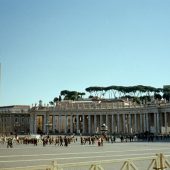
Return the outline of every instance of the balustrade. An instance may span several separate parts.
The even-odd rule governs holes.
[[[149,165],[147,165],[147,169],[145,170],[165,170],[170,168],[170,164],[167,158],[169,155],[165,157],[161,152],[160,154],[156,154],[155,156],[146,157],[142,157],[130,158],[127,160],[123,159],[115,160],[104,160],[98,161],[82,162],[70,163],[62,164],[58,164],[57,161],[53,161],[52,160],[51,165],[42,165],[34,166],[20,167],[4,168],[0,168],[0,170],[23,170],[21,169],[28,170],[40,170],[38,169],[45,170],[61,170],[70,169],[68,170],[75,169],[80,169],[99,170],[107,170],[107,168],[104,168],[104,165],[108,165],[109,163],[109,170],[110,168],[110,167],[115,168],[115,164],[117,163],[121,163],[122,165],[122,167],[116,170],[144,170],[143,167],[140,167],[140,168],[134,163],[137,161],[145,161],[149,160],[151,161]],[[145,162],[142,163],[145,164]]]

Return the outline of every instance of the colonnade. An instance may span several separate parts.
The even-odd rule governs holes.
[[[85,112],[77,111],[77,113],[73,112],[61,112],[55,111],[51,112],[50,110],[45,112],[43,111],[35,112],[31,114],[30,125],[30,132],[35,134],[39,130],[46,134],[50,132],[57,133],[72,133],[91,134],[100,133],[100,128],[102,124],[106,124],[108,127],[108,133],[122,133],[131,134],[140,133],[148,131],[158,134],[163,132],[167,134],[169,133],[170,117],[167,112],[159,112],[157,111],[153,112],[149,112],[137,110],[132,110],[130,111],[122,111],[117,112],[113,111],[93,111]]]

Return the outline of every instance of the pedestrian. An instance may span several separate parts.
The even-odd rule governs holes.
[[[60,138],[60,146],[63,146],[63,139],[61,135]]]
[[[101,146],[101,137],[99,137],[98,142],[98,146]]]
[[[67,148],[68,144],[68,140],[66,136],[64,138],[64,146],[66,146]]]
[[[12,148],[13,147],[12,138],[9,138],[7,142],[7,148],[10,148],[8,147]]]

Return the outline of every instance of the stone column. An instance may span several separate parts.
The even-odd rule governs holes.
[[[155,112],[154,114],[154,125],[155,131],[157,134],[157,116]]]
[[[65,132],[66,134],[68,130],[67,126],[68,128],[68,119],[67,121],[68,117],[67,113],[66,112],[65,119]]]
[[[9,128],[9,132],[12,132],[13,128],[12,127],[13,122],[12,124],[12,115],[10,113],[9,117],[9,121],[10,125]],[[28,117],[24,116],[24,120],[26,120],[26,118]],[[25,131],[25,128],[24,129]]]
[[[110,127],[109,126],[108,121],[108,114],[106,112],[106,126]]]
[[[35,122],[34,118],[34,114],[30,114],[30,134],[33,134],[34,132],[34,120]]]
[[[96,125],[97,123],[96,113],[94,113],[94,133],[96,133],[97,127]]]
[[[103,123],[103,116],[104,115],[100,114],[100,128]]]
[[[50,129],[49,124],[49,116],[46,112],[46,123],[45,121],[46,129],[46,134],[50,133],[49,132],[49,127]]]
[[[73,133],[73,115],[71,113],[70,118],[70,132]]]
[[[140,113],[140,132],[143,132],[143,115],[144,114]]]
[[[46,114],[47,113],[43,114],[43,132],[46,133],[47,131],[47,119],[46,121],[47,117]]]
[[[144,133],[146,130],[146,113],[143,113],[143,121],[144,129]]]
[[[38,133],[37,132],[37,115],[35,113],[35,117],[34,120],[35,118],[34,125],[34,134]]]
[[[76,117],[77,121],[76,120],[77,133],[79,133],[79,114],[77,113]]]
[[[112,114],[112,133],[114,133],[114,114]]]
[[[123,132],[124,133],[128,132],[127,131],[126,127],[127,128],[126,116],[127,115],[123,113],[122,115],[123,119],[122,117],[122,122],[123,130],[122,128]]]
[[[59,133],[60,131],[60,114],[58,114],[57,119],[57,129]]]
[[[155,129],[157,129],[156,122],[156,113],[154,113],[154,124],[155,134],[157,130]]]
[[[88,133],[91,134],[91,115],[89,113],[88,118]]]
[[[160,133],[160,117],[159,113],[156,113],[157,117],[157,133]]]
[[[117,113],[117,133],[121,132],[120,131],[120,122],[118,121],[120,121],[119,117],[120,119],[120,115],[121,114]]]
[[[82,120],[83,126],[83,133],[85,133],[85,117],[84,112],[82,116],[83,122]]]
[[[146,118],[146,130],[149,131],[149,121],[148,123],[149,118],[148,113],[145,114]]]
[[[128,117],[129,115],[128,119],[129,118],[128,120],[129,128],[129,133],[132,133],[132,119],[131,121],[132,117],[130,113],[129,113]]]
[[[134,132],[136,133],[138,131],[137,128],[137,116],[135,112],[134,117]]]
[[[165,130],[166,135],[168,133],[167,128],[167,114],[168,113],[164,112],[164,118]]]
[[[52,121],[53,120],[52,126],[53,132],[55,131],[56,127],[56,117],[53,113]]]
[[[59,113],[58,120],[58,130],[60,134],[61,132],[61,128],[62,122],[61,113]]]

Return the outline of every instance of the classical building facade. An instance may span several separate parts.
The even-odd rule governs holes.
[[[21,106],[8,106],[0,107],[0,134],[30,134],[43,133],[47,134],[49,133],[53,134],[68,133],[89,134],[87,135],[93,134],[100,133],[101,125],[106,124],[108,127],[108,133],[115,134],[128,134],[141,133],[147,131],[152,132],[156,134],[170,134],[170,103],[164,103],[145,105],[135,105],[119,100],[115,101],[111,100],[112,101],[63,101],[59,102],[54,106],[37,106],[33,107],[20,105]]]
[[[30,132],[33,133],[42,132],[47,134],[50,133],[72,133],[91,134],[100,133],[100,128],[102,124],[106,124],[108,127],[108,132],[113,134],[114,133],[124,133],[128,134],[141,133],[147,131],[152,132],[156,134],[161,134],[159,133],[168,134],[170,131],[170,103],[155,104],[145,105],[137,105],[127,104],[122,101],[99,101],[81,101],[77,102],[71,101],[63,101],[58,103],[52,107],[32,107],[30,110]]]
[[[0,134],[7,134],[5,135],[14,134],[28,134],[30,130],[30,116],[29,109],[30,111],[30,106],[20,105],[15,105],[11,106],[6,106],[0,107]]]

